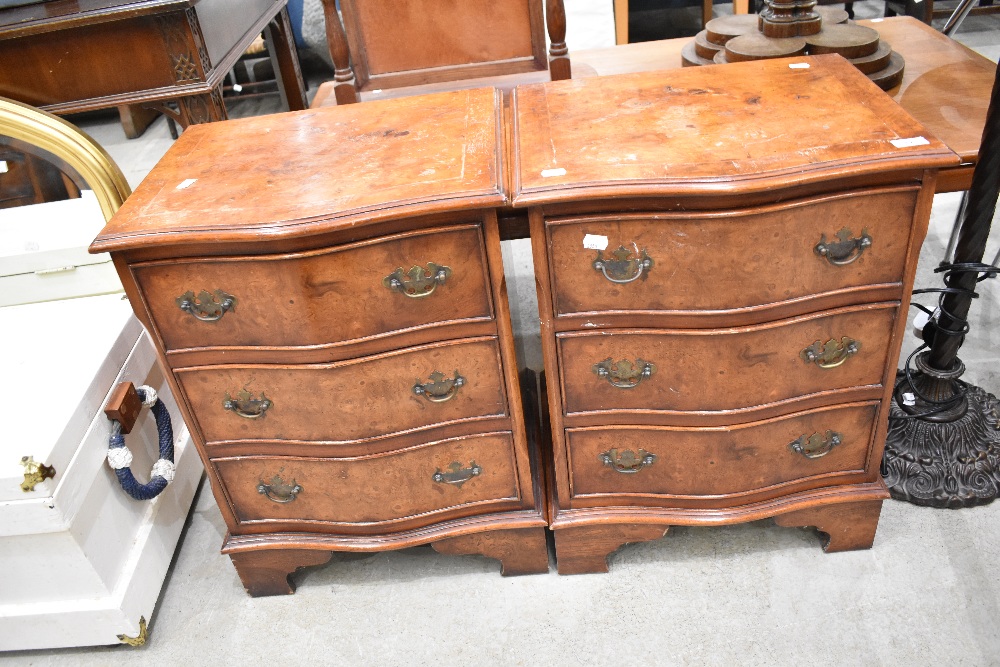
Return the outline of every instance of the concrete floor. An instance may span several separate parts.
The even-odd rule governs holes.
[[[0,661],[12,665],[224,664],[257,665],[819,665],[1000,665],[1000,576],[1000,504],[960,511],[933,510],[886,501],[873,550],[825,555],[813,530],[778,528],[768,521],[720,528],[676,528],[660,541],[626,546],[611,556],[609,574],[563,577],[556,574],[501,578],[498,563],[481,557],[443,556],[427,548],[362,556],[339,555],[327,566],[297,574],[298,593],[290,597],[251,599],[244,592],[229,559],[218,554],[226,527],[207,487],[196,500],[144,646],[8,653]],[[972,310],[972,333],[961,354],[969,369],[964,379],[1000,394],[1000,283],[984,283]],[[161,120],[140,141],[126,142],[115,122],[85,121],[86,129],[108,148],[135,186],[171,143]],[[570,48],[600,46],[613,41],[609,1],[568,0]],[[534,288],[526,242],[514,242],[506,248],[513,306],[523,341],[532,341]],[[931,231],[922,254],[917,287],[941,285],[931,272],[944,251],[958,199],[954,194],[936,197]],[[996,60],[1000,35],[997,22],[971,17],[959,37]],[[233,115],[273,112],[274,101],[243,103]],[[537,347],[527,344],[522,358],[533,368],[541,366]],[[877,15],[881,6],[872,1],[857,4],[860,17]],[[993,258],[1000,243],[994,238],[986,256]],[[903,345],[904,356],[917,345],[911,338]]]

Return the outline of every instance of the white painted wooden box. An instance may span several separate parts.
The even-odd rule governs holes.
[[[118,635],[138,636],[140,617],[150,618],[203,469],[158,365],[153,347],[122,294],[116,294],[0,308],[0,403],[3,407],[0,446],[0,651],[119,643]],[[102,411],[110,391],[122,380],[154,387],[170,412],[174,428],[176,479],[153,501],[140,502],[127,497],[105,460],[111,424]],[[155,419],[145,407],[126,443],[134,455],[133,472],[144,483],[153,462],[158,457]],[[24,455],[55,468],[55,476],[28,492],[22,491]]]
[[[82,190],[79,198],[4,209],[0,221],[0,306],[6,306],[123,291],[120,281],[108,253],[93,255],[88,253],[88,246],[106,223],[97,200],[92,190]]]

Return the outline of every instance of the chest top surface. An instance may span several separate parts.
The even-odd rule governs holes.
[[[292,238],[365,223],[369,220],[500,205],[505,201],[501,160],[501,95],[493,89],[478,89],[250,118],[188,127],[96,239],[90,249],[97,252],[147,245]]]
[[[958,157],[845,60],[829,55],[762,61],[546,83],[517,87],[513,99],[514,134],[513,199],[514,206],[572,199],[648,194],[679,195],[761,191],[845,175],[958,164]]]

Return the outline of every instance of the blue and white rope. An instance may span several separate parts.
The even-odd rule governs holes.
[[[160,494],[169,482],[173,481],[175,473],[173,437],[171,419],[165,406],[158,398],[155,390],[147,386],[139,386],[137,392],[144,406],[149,407],[153,413],[157,428],[159,440],[159,458],[152,467],[150,481],[146,484],[140,484],[133,474],[130,468],[133,459],[131,451],[126,447],[120,424],[112,419],[112,433],[109,439],[108,460],[109,466],[114,469],[122,488],[128,495],[137,500],[149,500]]]

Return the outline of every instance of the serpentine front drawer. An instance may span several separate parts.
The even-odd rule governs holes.
[[[913,213],[919,188],[909,186],[847,192],[782,202],[759,207],[717,211],[607,214],[546,219],[554,312],[559,317],[594,314],[633,314],[686,315],[706,319],[721,312],[737,311],[746,323],[748,311],[763,311],[782,305],[791,306],[793,314],[817,309],[810,298],[879,285],[892,285],[891,299],[899,299]]]
[[[207,443],[249,441],[354,442],[450,423],[508,415],[501,373],[501,363],[496,338],[480,338],[422,346],[344,362],[296,366],[259,365],[249,366],[223,366],[179,369],[175,373],[192,408]]]
[[[806,480],[817,487],[823,478],[842,473],[863,474],[866,468],[878,403],[869,402],[830,409],[820,409],[744,425],[714,428],[678,428],[632,426],[566,429],[573,500],[601,496],[602,505],[612,501],[606,496],[618,496],[614,504],[655,504],[676,497],[737,496],[733,501],[743,503],[752,499],[737,497]]]
[[[335,525],[338,529],[381,526],[386,530],[400,530],[403,520],[419,518],[426,525],[432,515],[457,515],[518,507],[522,504],[511,434],[500,432],[433,442],[395,452],[340,458],[307,458],[252,456],[212,459],[211,463],[218,472],[239,523],[244,525],[269,522],[323,524]]]
[[[557,334],[566,415],[591,412],[638,411],[674,412],[748,410],[756,407],[786,402],[817,393],[881,385],[898,304],[892,303],[847,308],[769,324],[730,329],[692,330],[608,330]]]
[[[167,351],[197,348],[234,347],[332,347],[381,336],[456,322],[492,321],[493,315],[481,227],[469,224],[443,229],[419,230],[320,250],[276,255],[219,257],[146,262],[131,267],[160,337]]]

